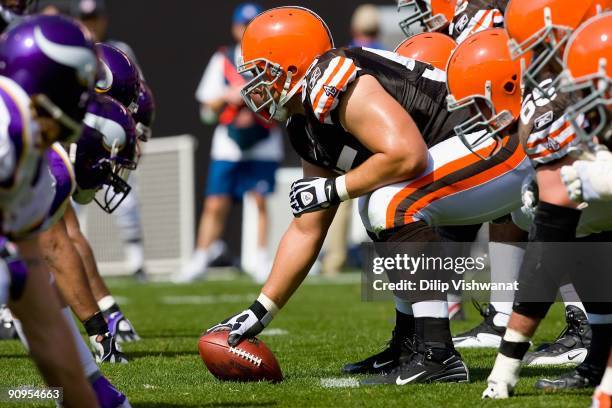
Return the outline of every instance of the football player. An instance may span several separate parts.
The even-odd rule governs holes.
[[[79,26],[65,18],[41,16],[26,20],[5,34],[0,43],[2,110],[4,127],[2,169],[2,187],[0,203],[2,210],[2,231],[15,242],[25,265],[10,261],[13,289],[9,305],[17,317],[21,320],[31,353],[48,384],[64,387],[64,405],[69,406],[98,406],[95,396],[77,360],[77,350],[70,334],[68,323],[60,311],[59,302],[49,283],[49,274],[42,257],[39,233],[45,226],[45,220],[53,203],[53,180],[44,150],[56,140],[69,140],[78,136],[89,93],[92,89],[97,64],[92,42]],[[75,59],[67,59],[66,55],[79,56]]]
[[[379,242],[442,242],[433,227],[439,225],[464,225],[476,224],[508,214],[519,207],[520,183],[531,168],[516,136],[507,135],[501,141],[483,140],[475,156],[455,134],[454,127],[468,118],[464,111],[449,113],[446,109],[446,74],[435,67],[394,53],[362,48],[334,49],[332,38],[324,22],[310,10],[293,7],[280,7],[261,14],[247,28],[242,43],[244,62],[241,71],[251,71],[255,77],[241,91],[247,105],[264,118],[283,121],[289,117],[288,130],[292,144],[303,160],[304,178],[292,184],[291,205],[295,218],[282,239],[271,274],[259,297],[249,309],[225,320],[210,330],[230,327],[229,343],[234,346],[242,339],[259,333],[287,301],[305,277],[320,248],[337,206],[342,201],[358,197],[363,222],[370,235]],[[446,294],[439,297],[402,303],[403,319],[396,327],[405,339],[415,338],[415,342],[404,353],[405,359],[387,374],[364,380],[364,384],[403,384],[434,381],[468,381],[467,368],[454,348],[450,335]],[[467,137],[473,141],[482,138],[481,131]]]
[[[123,314],[101,276],[99,272],[93,251],[87,239],[82,233],[74,210],[70,207],[66,213],[64,219],[67,231],[83,262],[92,292],[98,303],[100,309],[107,319],[112,335],[117,337],[118,341],[137,341],[139,337],[130,321]],[[119,102],[132,114],[138,110],[138,102],[141,86],[137,68],[123,52],[109,45],[98,43],[96,48],[100,57],[101,75],[96,84],[96,93],[109,96]],[[117,176],[110,176],[109,183],[96,184],[98,180],[87,180],[77,175],[81,183],[75,194],[76,203],[94,201],[106,212],[111,213],[117,210],[122,202],[128,198],[131,188],[127,181]],[[96,199],[95,194],[100,186],[105,190],[101,199]],[[99,116],[105,109],[97,107],[98,112],[92,112],[90,118]],[[84,185],[92,184],[96,187],[92,189],[83,189]],[[109,106],[115,105],[109,102]]]
[[[569,251],[538,250],[540,242],[576,242],[576,237],[610,230],[609,208],[593,205],[581,211],[567,196],[560,174],[560,168],[574,161],[570,151],[580,151],[582,143],[575,129],[585,126],[584,116],[579,116],[573,126],[564,113],[567,106],[573,103],[573,96],[559,91],[555,79],[562,67],[560,54],[573,30],[582,22],[607,5],[598,1],[580,2],[578,8],[568,12],[566,2],[550,0],[533,1],[511,0],[505,13],[506,29],[511,39],[510,52],[513,59],[525,58],[527,69],[521,73],[526,86],[519,127],[522,142],[535,168],[539,199],[535,213],[534,226],[519,279],[520,286],[511,317],[493,370],[489,378],[489,385],[482,397],[506,398],[511,394],[518,377],[521,361],[529,347],[529,340],[554,300],[555,286],[564,277],[554,276],[560,280],[552,279],[547,273],[560,272],[575,256]],[[605,321],[610,314],[606,303],[587,302],[585,306],[593,332],[589,351],[584,362],[574,371],[558,379],[537,381],[536,388],[551,389],[582,387],[597,383],[601,377],[609,345],[611,326]],[[577,346],[585,350],[588,345],[588,336],[579,336],[585,327],[577,324],[577,332],[560,338],[548,351],[551,355],[571,355],[567,352],[576,346],[576,340],[585,341]],[[538,290],[541,295],[537,303],[526,294],[531,290]],[[573,276],[573,284],[581,284],[580,278]],[[588,239],[597,240],[597,235]]]
[[[603,142],[608,142],[611,136],[610,97],[612,89],[612,12],[605,12],[588,20],[570,38],[564,54],[564,64],[565,70],[562,74],[561,89],[577,94],[581,97],[579,101],[567,108],[567,117],[574,124],[580,115],[587,115],[592,123],[589,133],[582,128],[575,126],[577,133],[582,140],[588,143],[596,137]],[[570,165],[562,167],[561,174],[570,198],[579,203],[610,199],[612,155],[604,149],[599,149],[594,157],[578,160]],[[612,406],[612,353],[601,381],[593,396],[592,408]]]
[[[459,44],[471,35],[489,28],[503,27],[504,13],[508,0],[398,0],[398,10],[410,9],[410,15],[399,23],[401,30],[409,37],[416,31],[423,30],[427,32],[439,32],[449,35]]]

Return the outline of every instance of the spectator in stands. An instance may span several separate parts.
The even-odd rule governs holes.
[[[230,46],[222,47],[212,56],[196,92],[196,98],[201,105],[201,118],[205,124],[217,124],[213,134],[211,158],[203,208],[198,231],[197,247],[190,262],[173,278],[177,282],[190,282],[205,275],[210,263],[224,251],[224,244],[221,238],[233,202],[240,200],[248,193],[254,197],[258,211],[258,271],[249,271],[257,281],[265,281],[271,265],[267,249],[267,233],[268,215],[266,209],[266,196],[275,190],[275,174],[282,157],[282,136],[279,129],[263,121],[244,105],[240,92],[246,78],[237,73],[237,60],[241,53],[238,44],[249,21],[263,10],[254,3],[245,3],[238,6],[234,11],[231,31],[236,43]]]

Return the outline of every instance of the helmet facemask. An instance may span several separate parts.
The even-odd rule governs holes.
[[[38,109],[57,122],[61,128],[60,135],[57,141],[69,143],[79,139],[83,129],[83,125],[73,119],[67,114],[45,94],[37,94],[30,97]]]
[[[239,74],[249,74],[254,77],[242,88],[241,94],[247,106],[256,114],[266,121],[276,120],[280,122],[286,121],[288,114],[284,106],[297,92],[300,88],[300,80],[291,89],[291,85],[295,74],[291,69],[286,71],[278,64],[264,58],[260,58],[243,63],[238,69]],[[278,89],[277,83],[284,77],[286,78],[277,101],[275,97],[275,90]]]
[[[491,81],[485,82],[485,95],[479,95],[476,94],[467,96],[458,100],[451,94],[447,96],[447,111],[452,112],[462,109],[469,109],[471,117],[462,123],[454,127],[455,133],[469,150],[483,160],[488,160],[497,154],[503,145],[502,141],[503,137],[502,132],[508,128],[515,120],[511,112],[507,110],[496,111],[494,104],[491,98]],[[493,149],[483,148],[490,139],[494,139]],[[482,153],[486,151],[486,155]]]
[[[137,168],[137,161],[119,157],[119,149],[118,142],[116,139],[111,149],[110,157],[105,163],[109,165],[107,178],[104,184],[108,187],[97,194],[95,198],[96,203],[106,212],[110,214],[115,211],[131,191],[131,187],[128,183],[128,179],[131,172]]]
[[[544,25],[541,29],[519,44],[515,39],[511,38],[508,42],[511,59],[516,60],[533,50],[533,56],[530,63],[522,70],[524,83],[529,85],[531,89],[541,88],[539,76],[549,65],[555,63],[559,67],[563,67],[562,56],[562,52],[570,37],[573,31],[570,27],[554,25],[552,21],[551,12],[550,8],[545,7],[543,11]],[[546,94],[548,89],[540,89],[541,94]]]
[[[432,16],[432,9],[430,3],[424,0],[398,0],[398,12],[403,8],[414,7],[414,12],[409,16],[399,22],[399,26],[403,32],[407,37],[411,37],[414,34],[411,29],[415,24],[420,24],[423,30],[427,32],[437,32],[444,28],[449,22],[446,16],[440,13]]]
[[[599,62],[599,69],[596,73],[575,79],[567,69],[559,76],[560,90],[569,94],[576,95],[575,102],[567,108],[566,115],[580,140],[587,144],[592,144],[596,137],[603,141],[608,141],[612,136],[612,128],[610,124],[610,109],[612,105],[612,79],[606,75],[607,61],[602,58]],[[589,118],[590,129],[585,129],[583,125],[585,118]]]

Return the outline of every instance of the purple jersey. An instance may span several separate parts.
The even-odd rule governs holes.
[[[46,153],[49,169],[53,179],[53,184],[54,190],[53,201],[49,209],[47,218],[45,221],[43,228],[48,228],[57,222],[63,215],[65,210],[76,187],[74,172],[67,153],[59,143],[55,143]]]
[[[47,168],[47,160],[39,148],[40,143],[37,128],[31,116],[30,99],[20,86],[10,79],[0,76],[0,233],[4,234],[13,239],[23,238],[36,232],[43,226],[53,199],[52,188],[52,177]]]

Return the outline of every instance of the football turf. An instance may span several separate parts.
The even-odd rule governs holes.
[[[131,362],[126,365],[103,365],[103,372],[120,389],[128,395],[133,407],[257,407],[368,406],[461,407],[483,406],[499,407],[588,407],[592,390],[546,394],[533,389],[534,381],[543,376],[553,376],[568,370],[562,367],[534,369],[525,368],[514,398],[504,401],[481,401],[480,396],[495,356],[495,350],[469,350],[461,352],[470,369],[471,382],[467,384],[440,384],[343,388],[329,387],[343,382],[331,379],[347,378],[339,371],[344,363],[365,357],[382,347],[392,331],[393,305],[385,302],[365,303],[361,301],[360,283],[350,278],[332,281],[316,277],[307,281],[269,327],[269,332],[260,336],[276,355],[286,378],[281,384],[219,382],[207,371],[198,354],[197,344],[200,333],[206,328],[247,307],[256,296],[259,288],[245,278],[228,281],[210,281],[187,285],[156,283],[141,285],[126,279],[109,280],[113,294],[122,301],[122,309],[135,326],[143,340],[123,346]],[[40,384],[40,379],[18,341],[1,341],[0,346],[0,387]],[[556,305],[536,336],[535,343],[553,339],[564,327],[562,305]],[[481,319],[478,312],[467,304],[468,321],[453,323],[453,333],[470,328]]]

